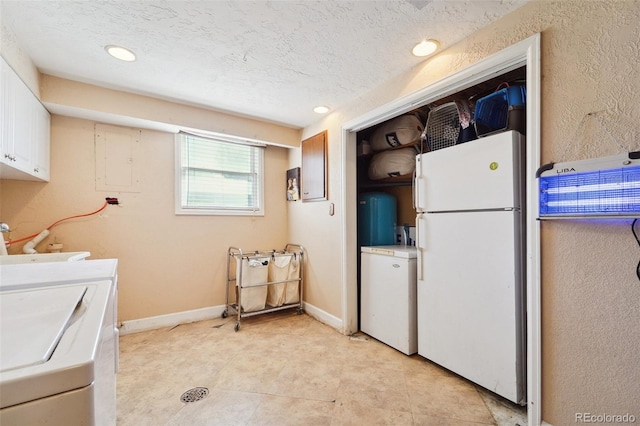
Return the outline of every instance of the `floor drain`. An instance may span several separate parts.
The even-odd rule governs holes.
[[[209,393],[208,388],[202,387],[195,387],[183,393],[180,399],[183,403],[187,403],[196,402],[201,400],[205,398]]]

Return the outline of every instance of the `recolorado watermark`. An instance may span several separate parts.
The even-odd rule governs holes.
[[[575,423],[599,423],[603,424],[610,423],[636,423],[636,419],[635,415],[627,413],[623,414],[597,414],[584,412],[582,413],[575,413]]]

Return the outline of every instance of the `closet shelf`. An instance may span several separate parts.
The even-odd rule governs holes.
[[[368,180],[364,182],[360,183],[359,187],[364,189],[379,188],[389,187],[404,186],[411,186],[413,183],[413,174],[408,174],[395,177],[391,177],[378,180]]]

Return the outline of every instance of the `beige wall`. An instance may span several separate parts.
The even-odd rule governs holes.
[[[162,126],[188,128],[202,131],[214,132],[261,141],[287,147],[298,147],[300,143],[300,129],[293,128],[218,111],[190,105],[178,104],[165,100],[119,91],[42,74],[40,91],[42,100],[51,111],[71,111],[61,115],[85,114],[108,117],[111,122],[118,124],[129,121],[144,123],[136,125]]]
[[[340,122],[334,119],[339,118],[335,113],[317,125],[306,128],[303,133],[303,140],[324,130],[328,129],[328,139],[327,162],[328,177],[327,181],[328,189],[326,201],[301,202],[290,203],[288,229],[291,240],[306,247],[307,263],[305,267],[305,301],[340,320],[342,313],[342,269],[345,257],[342,251],[341,231],[343,212],[341,180],[341,150],[340,143],[341,137]],[[294,149],[290,151],[289,167],[301,166],[301,149]],[[335,215],[330,215],[330,206],[333,202]]]
[[[320,267],[340,261],[340,219],[328,215],[328,203],[336,203],[336,212],[343,212],[341,180],[342,124],[358,117],[377,107],[421,88],[535,33],[542,32],[542,162],[590,158],[640,149],[638,118],[640,114],[640,74],[638,65],[640,57],[640,1],[563,1],[534,1],[363,97],[348,107],[335,112],[319,123],[304,130],[303,138],[328,128],[329,136],[329,202],[294,204],[289,212],[290,238],[310,247],[313,272],[308,278],[308,301],[337,316],[341,315],[342,270]],[[640,284],[634,273],[640,253],[630,231],[630,219],[605,222],[575,221],[542,223],[543,419],[557,426],[575,423],[575,413],[631,413],[640,419],[640,362],[637,354],[640,346]],[[596,110],[606,129],[592,117],[584,119],[585,115]],[[297,149],[290,157],[290,166],[300,165]]]
[[[287,149],[269,146],[265,151],[266,178],[265,217],[178,216],[174,215],[174,134],[142,130],[141,161],[134,165],[141,173],[140,193],[120,193],[95,191],[94,122],[53,115],[51,131],[52,146],[51,183],[2,180],[2,218],[12,226],[15,238],[38,232],[62,217],[93,211],[100,207],[107,196],[116,196],[123,206],[110,206],[98,215],[64,222],[52,229],[50,237],[37,247],[42,250],[56,238],[64,244],[64,251],[90,250],[93,258],[119,258],[119,321],[129,320],[225,304],[226,252],[230,245],[252,250],[284,247],[287,242],[287,215],[284,188],[284,178],[287,167]],[[21,243],[10,249],[13,254],[21,249]]]

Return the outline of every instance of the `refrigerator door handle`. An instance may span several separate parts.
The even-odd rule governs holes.
[[[416,244],[417,266],[417,278],[419,281],[423,280],[423,268],[422,253],[423,245],[425,241],[425,236],[422,235],[422,231],[424,227],[420,225],[424,217],[424,213],[418,213],[416,219]]]
[[[424,207],[422,201],[421,193],[424,186],[422,181],[424,178],[421,165],[422,161],[422,155],[416,155],[416,165],[414,175],[413,196],[414,202],[413,202],[415,210],[419,212],[424,212]]]
[[[416,198],[417,192],[417,166],[416,168],[413,173],[412,192],[412,204],[413,208],[417,211],[417,202]],[[417,161],[416,160],[416,165],[417,165]]]

